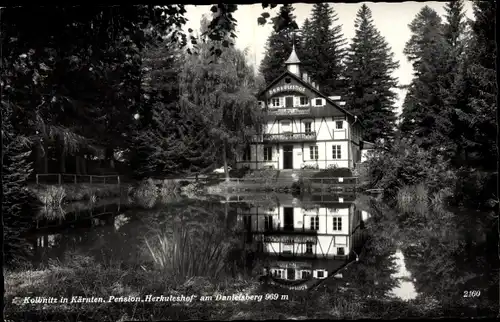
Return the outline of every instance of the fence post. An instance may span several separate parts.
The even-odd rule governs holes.
[[[39,182],[39,176],[40,175],[36,174],[36,183],[38,186]]]
[[[75,173],[74,178],[74,183],[77,184],[77,177]]]
[[[117,184],[120,185],[120,177],[118,174],[117,179]]]
[[[61,174],[58,174],[58,182],[60,186],[61,184]]]

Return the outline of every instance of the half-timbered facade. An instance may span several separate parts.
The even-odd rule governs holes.
[[[254,207],[239,213],[238,221],[243,230],[252,235],[253,242],[259,242],[267,260],[266,273],[276,280],[298,283],[326,278],[346,263],[352,254],[351,249],[362,242],[361,231],[362,211],[356,210],[352,201],[340,198],[335,202],[327,202],[321,203],[309,202],[298,205],[292,202],[282,202],[273,207]]]
[[[363,127],[359,119],[341,107],[346,103],[340,101],[340,96],[326,96],[321,93],[317,85],[311,81],[306,72],[301,72],[300,67],[301,63],[293,49],[289,59],[285,62],[288,70],[272,82],[267,87],[258,97],[260,107],[265,111],[262,133],[252,139],[252,143],[246,147],[244,153],[237,161],[238,167],[248,167],[252,169],[270,168],[279,169],[291,169],[312,168],[323,169],[333,167],[351,168],[361,160],[361,154],[360,143]]]

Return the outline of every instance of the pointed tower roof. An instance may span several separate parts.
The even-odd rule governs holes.
[[[292,51],[289,57],[285,62],[285,64],[301,64],[301,62],[298,57],[295,50],[295,45],[293,45]]]

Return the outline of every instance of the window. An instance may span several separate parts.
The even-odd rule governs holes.
[[[251,217],[249,216],[243,216],[243,219],[244,225],[246,229],[250,229],[251,227]]]
[[[302,271],[301,273],[301,277],[302,279],[306,279],[310,277],[311,273],[308,271]]]
[[[322,99],[321,98],[317,98],[316,100],[315,98],[315,105],[317,106],[321,106],[322,104]]]
[[[271,105],[274,107],[279,107],[280,105],[280,99],[278,98],[272,98],[271,101]]]
[[[305,133],[309,133],[313,132],[311,130],[311,122],[305,122],[304,125],[305,129]]]
[[[343,129],[343,121],[338,121],[334,122],[336,123],[336,129],[338,130]]]
[[[322,270],[318,270],[317,273],[317,277],[319,278],[323,278],[324,276],[324,271]]]
[[[309,98],[304,96],[303,96],[301,97],[300,98],[300,105],[308,105],[309,103]]]
[[[287,84],[291,82],[291,80],[288,76],[288,78],[285,78],[285,83],[287,83]]]
[[[313,252],[313,244],[311,242],[307,242],[306,245],[306,249],[305,253],[308,254],[312,254]]]
[[[337,250],[337,255],[345,255],[345,251],[344,247],[338,247]]]
[[[338,231],[342,230],[342,218],[340,217],[333,217],[333,229],[334,231]]]
[[[265,226],[265,230],[272,230],[272,216],[265,216],[265,223],[264,221]]]
[[[283,274],[282,275],[282,270],[278,269],[273,270],[273,274],[272,272],[273,277],[278,278],[282,278]]]
[[[243,157],[242,161],[250,161],[251,159],[251,150],[250,146],[246,146],[244,150]]]
[[[317,216],[315,217],[311,217],[310,228],[312,230],[319,230],[319,217]]]
[[[338,212],[338,209],[336,208],[329,208],[329,212],[336,213]]]
[[[271,161],[272,159],[272,147],[264,147],[264,161]]]
[[[341,146],[339,145],[333,145],[332,148],[332,159],[341,159]]]
[[[318,160],[318,146],[310,146],[309,151],[310,149],[310,159],[313,160]]]
[[[288,242],[284,244],[283,249],[283,253],[291,253],[293,249],[293,243],[290,243]]]

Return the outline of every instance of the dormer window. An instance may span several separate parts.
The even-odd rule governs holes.
[[[313,104],[314,102],[314,106],[321,106],[325,105],[325,103],[324,99],[320,98],[316,98],[315,100],[314,98]]]

